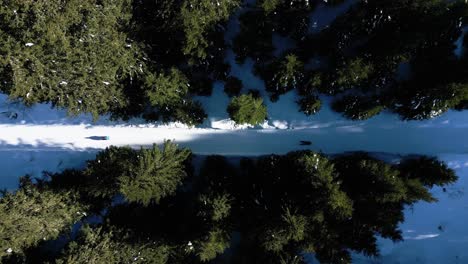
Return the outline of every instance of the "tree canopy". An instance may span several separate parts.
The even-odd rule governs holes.
[[[267,111],[266,107],[263,103],[263,98],[257,98],[250,94],[245,95],[241,95],[233,98],[228,106],[227,111],[232,119],[238,124],[244,124],[257,125],[262,123],[267,117]]]
[[[231,47],[237,63],[243,63],[249,58],[253,60],[255,73],[262,78],[273,102],[289,90],[296,90],[299,96],[297,101],[299,110],[310,116],[320,110],[319,94],[337,95],[333,109],[352,119],[367,119],[386,109],[398,114],[404,119],[426,119],[435,117],[450,109],[463,110],[468,106],[467,73],[468,53],[463,52],[467,45],[462,30],[468,15],[468,5],[462,0],[451,1],[433,0],[358,1],[325,28],[317,28],[310,17],[318,5],[337,5],[344,1],[287,0],[260,0],[255,3],[241,4],[241,0],[177,0],[161,1],[139,0],[42,1],[4,0],[0,2],[0,91],[31,106],[36,103],[50,103],[52,107],[64,108],[71,115],[91,113],[95,120],[108,113],[112,118],[142,117],[149,121],[179,121],[192,126],[201,124],[207,116],[200,103],[194,100],[194,95],[210,96],[214,81],[226,81],[229,96],[238,96],[239,84],[229,77],[231,65],[227,63],[227,51]],[[273,42],[280,37],[292,43],[285,52],[277,49]],[[240,23],[238,34],[231,36],[233,28],[229,21]],[[456,41],[462,44],[456,50],[462,50],[455,55]],[[313,65],[318,58],[322,62]]]
[[[217,263],[221,262],[250,263],[305,263],[304,254],[313,253],[321,263],[351,263],[350,251],[355,251],[371,256],[378,256],[377,236],[399,241],[403,239],[399,225],[404,219],[404,208],[419,201],[436,202],[428,188],[453,183],[458,178],[445,164],[432,157],[408,157],[395,164],[387,163],[360,152],[334,156],[308,151],[291,152],[284,155],[269,155],[256,158],[228,158],[221,156],[196,157],[203,159],[195,176],[187,159],[189,152],[167,141],[163,148],[154,147],[147,149],[134,150],[124,147],[114,147],[101,152],[82,170],[68,170],[43,179],[24,180],[18,192],[5,194],[0,200],[0,242],[3,238],[0,261],[20,260],[22,264],[35,259],[50,263],[120,263],[124,262],[151,263]],[[79,231],[69,232],[74,222]],[[49,251],[52,244],[57,250]]]

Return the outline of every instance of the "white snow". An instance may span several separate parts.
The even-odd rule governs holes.
[[[421,234],[423,235],[418,235],[413,237],[409,236],[404,237],[405,240],[419,240],[433,238],[437,237],[441,234]]]

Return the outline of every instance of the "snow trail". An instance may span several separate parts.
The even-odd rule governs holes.
[[[299,149],[309,149],[331,153],[352,151],[384,152],[398,154],[418,154],[435,155],[444,153],[461,154],[468,152],[468,128],[462,127],[422,127],[418,126],[404,127],[392,127],[364,125],[351,125],[296,129],[245,129],[241,130],[198,128],[189,129],[183,128],[126,126],[51,125],[42,125],[0,124],[0,150],[19,150],[23,149],[32,150],[64,149],[73,150],[102,149],[112,145],[148,146],[154,143],[160,144],[165,140],[173,140],[182,146],[191,148],[194,153],[203,154],[244,155],[248,156],[275,153],[280,154]],[[92,136],[109,136],[110,140],[92,140]],[[301,146],[300,141],[312,141],[311,145]]]

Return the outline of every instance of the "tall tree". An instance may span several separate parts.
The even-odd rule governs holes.
[[[185,162],[190,156],[191,152],[187,149],[178,149],[176,144],[166,141],[161,150],[156,144],[150,149],[142,149],[138,152],[136,163],[128,174],[123,174],[118,178],[120,191],[129,202],[138,202],[147,205],[151,202],[158,202],[165,197],[174,194],[177,188],[182,184],[182,180],[187,176],[185,169]]]
[[[19,190],[14,193],[6,193],[0,199],[0,259],[10,254],[21,254],[25,249],[35,246],[40,242],[57,238],[60,233],[71,229],[71,225],[87,214],[86,213],[87,207],[79,202],[77,194],[72,192],[55,192],[35,186],[26,178]]]
[[[77,0],[66,1],[52,0],[50,1],[2,1],[0,9],[0,34],[2,38],[0,42],[0,75],[7,77],[0,85],[0,89],[12,98],[20,98],[28,105],[39,102],[51,102],[54,106],[67,109],[69,114],[92,113],[94,117],[124,107],[128,104],[123,92],[123,80],[136,77],[144,71],[142,54],[137,45],[129,38],[127,31],[130,25],[131,11],[131,0],[107,1],[94,0],[85,2]]]
[[[304,83],[304,65],[296,55],[292,54],[288,54],[283,57],[275,60],[270,64],[263,68],[259,67],[258,71],[265,81],[266,88],[269,93],[272,100],[274,101],[278,100],[279,96],[291,90],[301,87]]]
[[[243,95],[233,98],[228,106],[227,111],[232,119],[238,124],[244,124],[257,125],[262,123],[266,119],[267,115],[267,111],[266,107],[263,103],[263,98],[256,98],[250,94],[247,95]]]
[[[92,228],[89,226],[84,226],[80,232],[76,241],[70,242],[60,257],[55,260],[57,264],[104,263],[151,263],[160,264],[169,263],[168,260],[170,252],[170,248],[165,245],[159,244],[155,242],[151,243],[131,242],[126,241],[126,234],[120,230],[106,231],[101,228]]]
[[[184,53],[197,58],[206,58],[208,55],[206,51],[210,44],[207,35],[218,23],[227,21],[227,20],[235,8],[240,4],[240,0],[186,0],[183,5],[181,10],[181,14],[184,27],[185,37],[185,41]]]

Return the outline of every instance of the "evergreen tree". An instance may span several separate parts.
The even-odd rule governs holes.
[[[182,180],[187,176],[185,169],[184,163],[190,156],[191,152],[187,149],[180,149],[173,143],[167,140],[161,150],[156,144],[150,149],[141,149],[138,154],[136,162],[129,173],[118,177],[119,190],[129,202],[138,202],[147,205],[151,202],[158,202],[165,197],[174,194],[177,188],[182,184]]]
[[[340,112],[346,117],[353,120],[363,120],[368,119],[380,113],[384,108],[383,106],[379,104],[378,100],[373,100],[373,98],[364,98],[360,96],[349,95],[341,98],[333,102],[332,107],[335,111]]]
[[[223,156],[208,156],[203,163],[199,175],[181,184],[183,176],[189,172],[186,166],[188,151],[178,149],[167,141],[165,147],[137,151],[127,148],[111,148],[98,154],[95,161],[91,161],[80,177],[79,171],[69,170],[63,172],[63,176],[82,178],[66,181],[58,173],[36,183],[26,180],[16,194],[8,193],[0,200],[0,245],[17,244],[1,253],[5,261],[53,260],[57,263],[123,263],[127,262],[148,263],[216,263],[230,261],[236,263],[305,263],[303,253],[313,253],[321,263],[351,263],[351,250],[370,256],[378,256],[377,236],[397,241],[403,240],[399,226],[404,219],[404,208],[422,200],[429,202],[437,201],[428,190],[434,186],[443,186],[456,180],[454,173],[443,163],[429,157],[411,157],[398,164],[391,164],[372,158],[368,153],[354,153],[332,157],[310,151],[301,151],[241,160],[240,170]],[[94,204],[92,191],[97,191],[94,197],[113,197],[120,193],[127,199],[118,204],[103,203],[100,211],[105,210],[102,227],[94,228],[85,225],[77,239],[73,235],[61,254],[53,253],[49,256],[44,256],[38,241],[54,239],[82,216],[87,203]],[[101,184],[94,189],[88,188],[91,184]],[[41,210],[32,210],[38,203]],[[14,254],[24,254],[23,258]]]
[[[319,98],[317,96],[311,95],[312,96],[301,97],[303,98],[299,99],[297,103],[299,104],[300,110],[301,111],[305,113],[307,115],[313,115],[318,112],[321,108],[322,103],[321,102]]]
[[[101,228],[93,228],[86,226],[81,229],[78,239],[69,243],[60,258],[56,259],[55,263],[60,264],[101,263],[151,263],[160,264],[169,263],[168,261],[170,250],[168,246],[159,244],[154,242],[149,243],[127,242],[122,231],[105,231]]]
[[[132,149],[129,147],[119,147],[111,146],[102,151],[98,152],[95,159],[88,162],[87,167],[84,171],[86,181],[84,190],[86,191],[85,195],[89,194],[96,203],[98,199],[102,199],[108,203],[112,200],[115,195],[119,193],[120,187],[118,179],[124,175],[129,175],[138,161],[137,158],[137,151]]]
[[[304,80],[304,75],[303,71],[304,65],[295,54],[289,54],[285,56],[285,57],[275,61],[264,69],[260,69],[260,74],[265,81],[267,91],[271,94],[270,98],[274,101],[278,100],[279,96],[293,89],[299,88],[303,84]]]
[[[417,179],[421,181],[424,185],[431,188],[435,185],[442,186],[456,182],[458,178],[453,170],[448,168],[446,164],[438,160],[434,157],[426,157],[424,156],[422,157],[405,159],[400,163],[398,167],[402,175],[410,179]]]
[[[3,1],[0,10],[0,33],[2,37],[0,43],[0,75],[5,77],[5,82],[0,83],[0,90],[7,93],[12,99],[20,98],[28,105],[40,102],[51,102],[53,106],[67,109],[69,114],[92,113],[95,119],[100,115],[126,106],[128,102],[123,93],[123,79],[137,77],[144,69],[141,52],[138,47],[129,37],[126,30],[130,25],[131,11],[131,0],[99,1],[95,0],[83,2],[78,0],[64,1],[53,0],[49,1]]]
[[[262,12],[248,11],[239,16],[240,26],[240,33],[233,39],[233,50],[235,54],[236,63],[244,63],[249,56],[255,62],[265,62],[269,60],[273,57],[272,52],[274,51],[274,47],[272,43],[272,26],[266,17]]]
[[[109,203],[117,194],[123,194],[126,199],[131,202],[138,202],[146,205],[152,202],[159,202],[160,199],[173,194],[182,181],[187,175],[185,164],[190,157],[190,151],[186,149],[178,149],[177,145],[167,140],[161,150],[156,144],[149,149],[142,148],[138,151],[132,149],[128,147],[111,147],[99,153],[95,160],[88,162],[88,166],[84,172],[87,178],[87,183],[85,189],[97,198],[102,198]]]
[[[70,229],[71,225],[86,215],[87,208],[78,201],[76,193],[70,192],[55,192],[45,189],[41,189],[35,186],[26,178],[19,190],[14,193],[5,193],[0,200],[0,259],[11,254],[21,254],[25,249],[35,246],[40,242],[57,238],[60,233]]]
[[[169,111],[174,108],[184,100],[187,95],[189,82],[182,72],[174,68],[172,68],[168,74],[161,73],[157,74],[148,74],[145,81],[146,93],[147,96],[151,105],[159,108],[163,110]]]
[[[358,85],[366,85],[365,81],[369,79],[374,69],[372,65],[366,62],[360,58],[359,58],[345,62],[343,66],[337,71],[332,84],[335,90],[342,91],[353,88],[357,88]]]
[[[207,236],[202,240],[196,243],[195,244],[195,250],[200,260],[204,262],[215,259],[216,256],[224,252],[226,248],[228,248],[230,243],[230,239],[228,234],[224,230],[216,229],[209,232]]]
[[[200,103],[192,101],[188,96],[190,84],[185,75],[180,71],[175,68],[171,68],[170,72],[167,74],[160,73],[156,75],[148,74],[146,78],[145,85],[146,95],[152,107],[156,107],[156,113],[161,116],[164,121],[178,121],[191,126],[201,124],[206,117],[206,115]]]
[[[238,124],[244,124],[257,125],[262,123],[266,119],[267,115],[267,111],[266,107],[263,103],[263,99],[259,98],[256,98],[249,94],[250,95],[243,95],[233,98],[228,106],[227,111],[229,114],[230,118],[234,120]]]
[[[181,14],[184,28],[186,42],[184,48],[184,53],[196,58],[206,58],[207,56],[206,50],[210,44],[206,36],[218,23],[226,21],[235,8],[239,5],[239,0],[220,0],[216,1],[210,0],[204,0],[200,1],[196,0],[185,0],[181,10]]]
[[[352,100],[340,101],[341,107],[334,110],[353,112],[358,108],[364,108],[363,116],[369,116],[378,113],[382,108],[387,108],[397,113],[405,119],[425,119],[435,117],[450,109],[463,109],[466,105],[466,67],[462,66],[463,62],[455,57],[453,44],[460,35],[464,17],[468,12],[468,7],[464,1],[450,1],[437,0],[425,1],[421,0],[413,1],[399,0],[395,1],[371,1],[361,2],[335,21],[317,36],[310,36],[300,44],[303,56],[309,57],[319,55],[328,57],[327,66],[322,69],[328,77],[323,79],[325,92],[335,95],[353,87],[360,95]],[[400,67],[403,63],[409,65],[410,71],[406,80],[400,79]],[[354,118],[355,114],[349,114],[345,112],[345,116]]]
[[[204,110],[202,105],[199,101],[195,101],[190,100],[186,101],[183,101],[178,107],[175,111],[174,116],[174,120],[180,121],[181,122],[189,126],[193,126],[197,125],[202,124],[207,117],[207,115]]]

